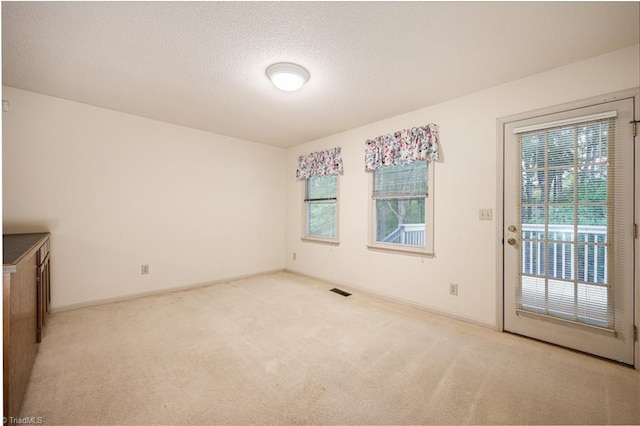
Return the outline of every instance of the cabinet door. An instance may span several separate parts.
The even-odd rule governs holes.
[[[39,265],[37,275],[37,343],[41,342],[45,327],[47,323],[47,318],[49,310],[50,299],[49,256],[47,255],[44,261]]]
[[[46,326],[48,321],[48,315],[50,312],[51,299],[50,280],[50,256],[48,255],[44,266],[43,277],[44,303],[44,326]]]

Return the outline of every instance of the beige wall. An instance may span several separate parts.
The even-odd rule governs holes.
[[[12,111],[3,114],[3,219],[5,232],[49,230],[53,233],[53,302],[54,308],[196,284],[283,268],[315,276],[488,325],[496,324],[496,248],[497,222],[478,220],[478,208],[497,209],[497,150],[496,118],[639,86],[640,58],[638,45],[605,55],[284,150],[5,87],[2,97],[11,101]],[[430,122],[439,123],[443,158],[435,167],[435,258],[423,258],[367,250],[368,178],[363,165],[363,140],[400,129]],[[302,184],[294,179],[297,155],[338,146],[343,148],[345,174],[340,179],[340,247],[300,242]],[[459,283],[459,297],[448,296],[448,283]],[[140,264],[150,264],[151,275],[140,275]]]
[[[378,122],[292,148],[287,151],[286,174],[287,184],[286,269],[322,278],[488,325],[496,325],[497,276],[496,271],[497,221],[478,221],[478,208],[491,208],[496,213],[498,196],[497,187],[498,174],[496,118],[640,86],[639,45],[506,84],[437,105]],[[367,204],[369,175],[364,172],[364,140],[383,134],[431,122],[439,124],[442,152],[441,161],[435,164],[435,185],[433,189],[435,208],[435,258],[424,258],[371,251],[366,248],[368,220]],[[300,241],[302,210],[301,198],[302,183],[295,181],[296,156],[333,147],[342,147],[345,173],[340,179],[340,246],[334,247]],[[459,283],[459,295],[455,297],[448,294],[448,283]]]
[[[44,230],[52,231],[52,303],[54,308],[196,284],[284,268],[284,150],[15,89],[4,86],[2,98],[11,101],[11,112],[3,112],[3,221],[5,233]],[[140,264],[150,264],[150,275],[141,275]]]

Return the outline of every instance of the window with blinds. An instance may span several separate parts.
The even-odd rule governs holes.
[[[314,176],[305,180],[305,237],[310,238],[316,238],[336,240],[337,236],[337,198],[338,194],[337,175],[328,175],[324,176]]]
[[[612,141],[615,136],[615,112],[611,112],[516,129],[519,157],[519,212],[521,227],[521,242],[518,247],[521,263],[519,285],[516,291],[516,305],[518,309],[599,327],[613,328],[614,318],[612,277],[614,262],[612,247],[616,214],[613,201],[616,185],[615,154]]]
[[[416,161],[408,165],[398,165],[378,168],[373,173],[373,186],[372,195],[374,214],[373,233],[375,237],[375,242],[379,243],[424,249],[428,240],[426,218],[428,190],[428,161]]]

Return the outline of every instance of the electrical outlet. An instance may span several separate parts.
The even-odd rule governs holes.
[[[454,283],[450,283],[449,286],[449,294],[455,296],[459,295],[458,294],[458,284]]]
[[[141,265],[141,274],[149,274],[149,266],[148,264],[145,264]]]
[[[479,220],[492,220],[492,209],[479,209]]]

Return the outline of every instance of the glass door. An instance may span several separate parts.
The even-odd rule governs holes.
[[[633,138],[630,123],[633,116],[633,100],[626,99],[510,123],[505,126],[504,249],[504,329],[509,331],[623,362],[633,365]]]

